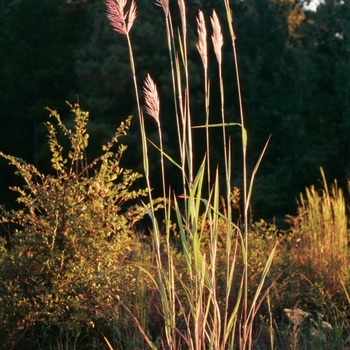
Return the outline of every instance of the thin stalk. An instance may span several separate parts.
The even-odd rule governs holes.
[[[191,124],[190,101],[190,97],[189,93],[190,89],[189,82],[189,74],[187,54],[187,26],[186,9],[185,5],[184,0],[178,0],[178,5],[180,12],[181,21],[182,27],[182,41],[180,34],[179,37],[180,51],[182,55],[182,60],[184,68],[185,79],[184,112],[184,123],[187,130],[187,141],[186,139],[188,175],[189,187],[191,187],[193,182],[193,148],[192,131]]]
[[[206,145],[207,170],[208,192],[209,195],[211,186],[210,161],[210,150],[209,127],[209,91],[208,68],[208,61],[207,38],[207,34],[204,16],[202,11],[199,11],[197,19],[197,29],[199,41],[197,45],[197,49],[201,58],[203,66],[204,74],[204,87],[205,109],[205,117],[206,123],[205,121],[206,131]]]
[[[228,164],[227,143],[226,129],[225,122],[225,116],[224,107],[225,103],[224,92],[224,85],[222,71],[222,65],[223,64],[219,63],[218,72],[219,72],[220,92],[221,115],[222,121],[223,144],[224,153],[225,169],[226,184],[230,187],[228,175],[229,173]],[[228,199],[226,205],[229,206],[229,202],[230,188],[228,188],[227,191]]]
[[[160,119],[160,104],[159,97],[156,85],[148,73],[145,79],[144,84],[144,94],[146,106],[146,112],[155,119],[156,123],[157,123],[160,148],[161,173],[162,177],[163,200],[164,206],[164,220],[167,216],[167,198],[165,178],[164,159],[164,153],[163,146],[162,133]]]
[[[183,106],[182,94],[181,77],[181,70],[178,55],[177,53],[175,59],[176,75],[177,95],[178,95],[180,118],[181,123],[180,124],[181,131],[180,132],[181,134],[179,138],[181,165],[181,171],[183,191],[183,195],[184,199],[188,198],[187,197],[187,185],[188,181],[186,169],[186,162],[187,158],[186,143],[187,138],[186,135],[186,129],[185,114]],[[187,208],[187,201],[188,200],[184,200],[185,212],[187,213],[188,209]]]
[[[168,285],[167,283],[168,291],[168,296],[170,307],[170,318],[169,316],[170,324],[171,339],[168,343],[173,345],[174,349],[176,349],[176,311],[175,304],[176,306],[175,283],[175,270],[173,260],[173,255],[172,248],[170,242],[170,223],[171,209],[170,204],[167,209],[166,232],[167,255],[168,257]],[[170,202],[171,198],[170,189],[168,197]]]
[[[181,73],[180,65],[178,55],[177,51],[176,53],[175,39],[170,11],[168,13],[168,26],[167,31],[169,39],[168,38],[169,52],[172,69],[173,88],[175,109],[177,128],[180,157],[180,158],[183,193],[184,198],[187,198],[187,190],[186,161],[187,157],[185,143],[186,145],[185,119],[184,115],[183,100],[182,92]],[[187,212],[187,202],[185,199],[184,202],[185,212]],[[175,66],[173,65],[175,60]],[[180,43],[181,46],[181,40]]]
[[[231,38],[234,60],[237,84],[239,105],[240,117],[242,129],[242,145],[243,167],[243,190],[244,212],[244,241],[246,254],[247,258],[244,262],[244,299],[243,322],[243,337],[247,337],[247,327],[246,323],[247,319],[248,303],[248,210],[249,204],[247,200],[247,169],[246,138],[244,122],[244,118],[242,98],[239,72],[237,55],[235,42],[236,38],[233,28],[232,23],[233,21],[232,16],[232,12],[229,4],[229,0],[224,0],[225,6],[228,25]]]
[[[219,345],[221,333],[221,316],[217,301],[217,295],[216,291],[217,285],[216,286],[217,278],[216,266],[217,258],[218,234],[218,221],[219,201],[219,177],[217,172],[215,182],[213,207],[215,212],[214,215],[213,229],[210,232],[210,242],[211,264],[211,278],[211,291],[212,303],[214,307],[213,327],[213,331],[215,338],[213,341],[213,347],[217,349]]]
[[[161,153],[160,158],[161,163],[162,183],[163,194],[164,202],[165,219],[167,222],[167,218],[170,220],[170,217],[167,217],[167,200],[166,201],[167,196],[166,189],[165,176],[164,157],[163,145],[162,134],[161,125],[159,119],[158,122],[158,130],[160,146]]]
[[[208,79],[208,72],[206,69],[204,73],[204,77],[205,83],[204,81],[205,87],[205,104],[206,124],[206,140],[207,160],[207,165],[208,189],[208,193],[210,192],[211,184],[211,172],[210,165],[211,167],[210,156],[210,143],[209,126],[208,128],[209,122],[209,118],[210,114],[209,110],[210,88],[210,83]]]
[[[150,210],[152,214],[151,217],[153,225],[154,234],[157,236],[160,234],[158,226],[154,213],[153,201],[152,196],[150,181],[149,172],[148,151],[146,134],[144,120],[142,111],[140,105],[138,89],[138,85],[137,83],[135,65],[133,56],[133,52],[129,34],[128,31],[126,34],[129,51],[130,64],[133,78],[136,99],[140,126],[142,147],[143,153],[143,162],[145,177],[147,185],[150,204]],[[157,254],[160,267],[162,266],[160,248],[159,244],[157,247]]]
[[[226,191],[226,204],[225,206],[227,211],[225,215],[227,219],[227,237],[231,237],[231,205],[230,201],[231,189],[230,179],[231,175],[231,169],[230,171],[231,163],[231,151],[228,155],[227,142],[226,128],[225,113],[225,97],[224,84],[222,72],[222,55],[223,37],[221,32],[221,28],[218,17],[214,10],[211,18],[211,22],[213,30],[212,40],[215,54],[217,59],[218,65],[218,69],[220,89],[220,97],[221,115],[222,123],[223,143],[224,155],[225,169]],[[226,311],[224,319],[224,327],[226,327],[227,319]],[[214,322],[219,322],[221,321],[216,319],[216,313],[214,317]],[[229,270],[229,265],[227,265],[227,269]],[[230,240],[226,239],[227,243]]]
[[[275,338],[275,334],[273,326],[273,317],[271,309],[270,294],[271,293],[267,293],[267,301],[269,317],[269,330],[270,344],[271,350],[274,350],[275,348],[274,344]]]
[[[243,167],[243,187],[244,209],[244,236],[245,248],[247,256],[247,260],[244,262],[245,268],[244,297],[244,315],[243,320],[245,325],[247,317],[248,301],[248,212],[249,204],[247,200],[247,152],[246,145],[244,141],[243,131],[242,132],[242,145]],[[241,120],[242,130],[246,130],[245,129],[244,124],[244,120],[242,102],[239,74],[237,56],[234,40],[233,42],[234,56],[236,71],[237,81],[239,100],[239,104]],[[247,331],[245,326],[244,336]]]
[[[170,11],[169,6],[169,2],[166,0],[156,0],[156,4],[162,7],[164,12],[166,28],[169,58],[171,69],[172,82],[173,92],[173,96],[175,112],[178,138],[180,153],[180,157],[182,160],[181,136],[179,115],[178,106],[178,101],[176,91],[177,93],[177,82],[176,78],[174,61],[175,59],[175,43],[173,29],[172,20]]]
[[[138,85],[137,83],[135,66],[132,47],[129,34],[127,32],[126,35],[128,45],[130,64],[132,75],[135,93],[136,100],[139,119],[141,134],[143,150],[143,157],[144,169],[146,176],[147,183],[149,180],[149,174],[148,155],[147,150],[146,135],[143,116],[140,105],[138,89]],[[150,185],[149,188],[150,190]]]
[[[244,262],[245,267],[244,272],[245,270],[244,295],[244,317],[243,319],[245,324],[247,318],[248,300],[248,239],[248,210],[249,204],[247,201],[247,152],[246,145],[244,141],[243,130],[242,132],[242,145],[243,167],[243,185],[244,211],[244,237],[245,247],[247,258]],[[244,120],[242,102],[238,65],[236,50],[234,42],[233,41],[234,56],[236,71],[238,89],[239,101],[239,106],[240,110],[241,120],[242,129],[245,130],[244,124]],[[246,329],[244,333],[246,335]]]

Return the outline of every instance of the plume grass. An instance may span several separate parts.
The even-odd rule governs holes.
[[[219,18],[214,10],[210,19],[212,30],[212,44],[218,66],[221,116],[221,124],[209,124],[210,98],[208,72],[209,60],[207,35],[204,14],[199,12],[197,18],[198,45],[197,49],[203,64],[204,80],[204,106],[205,116],[203,125],[193,126],[191,120],[189,72],[187,41],[187,26],[186,7],[183,0],[178,0],[178,9],[182,25],[175,37],[168,1],[157,0],[156,4],[162,8],[164,12],[177,127],[179,163],[165,153],[163,148],[160,106],[156,85],[148,74],[144,81],[144,91],[146,111],[157,122],[159,137],[159,147],[152,143],[159,151],[162,170],[162,180],[165,214],[165,233],[161,234],[150,196],[151,208],[144,206],[152,221],[152,234],[156,255],[156,277],[143,267],[139,267],[152,280],[160,295],[162,313],[164,321],[164,335],[162,347],[176,350],[185,347],[192,349],[234,349],[238,343],[241,349],[251,349],[254,319],[265,295],[265,283],[277,246],[271,251],[250,304],[248,296],[248,206],[252,191],[254,177],[267,145],[267,143],[252,174],[249,190],[247,184],[246,153],[247,141],[247,132],[244,126],[243,108],[239,87],[240,122],[227,121],[225,114],[225,94],[222,70],[222,52],[224,41]],[[234,195],[231,189],[231,155],[232,141],[227,135],[227,127],[238,126],[242,131],[244,214],[244,221],[242,227],[232,221],[232,203]],[[112,21],[108,12],[112,26],[116,26],[118,32],[127,36],[141,129],[144,167],[149,190],[151,191],[148,168],[147,140],[143,117],[139,104],[131,44],[129,34],[137,8],[132,3],[128,12],[125,12],[125,1],[121,1],[115,12],[126,21]],[[209,130],[218,127],[222,128],[225,183],[224,194],[225,200],[222,208],[219,170],[217,169],[212,184],[210,157],[210,147]],[[182,182],[182,194],[167,193],[164,166],[164,159],[168,160],[180,171]],[[197,128],[206,128],[206,152],[198,169],[194,170],[194,153],[193,134]],[[227,0],[225,3],[234,52],[234,63],[236,67],[237,82],[239,86],[239,79],[232,24],[232,14]],[[236,269],[239,250],[243,260],[243,274]],[[174,237],[172,220],[175,216],[176,239],[180,245],[177,249],[173,244]],[[232,306],[233,285],[238,285],[238,294],[233,297],[235,301]],[[219,281],[219,276],[223,273],[225,277],[224,289]],[[205,197],[203,186],[207,178],[208,195]],[[224,259],[222,255],[222,244],[224,244]],[[221,235],[223,227],[225,233],[223,239]]]

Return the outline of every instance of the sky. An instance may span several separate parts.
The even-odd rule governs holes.
[[[305,9],[313,11],[316,11],[317,7],[320,3],[324,2],[324,0],[311,0],[310,4],[308,5],[304,5]]]

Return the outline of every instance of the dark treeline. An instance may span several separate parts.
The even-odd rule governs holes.
[[[256,180],[253,204],[254,219],[280,217],[295,210],[295,199],[305,186],[318,182],[320,165],[324,168],[329,181],[335,178],[344,186],[350,163],[350,108],[350,0],[326,1],[314,11],[308,11],[296,0],[238,0],[232,1],[245,115],[249,141],[249,167],[253,168],[268,137],[273,135]],[[100,0],[1,0],[0,5],[0,148],[3,152],[18,156],[48,172],[50,166],[43,123],[48,116],[45,106],[56,109],[67,119],[69,110],[64,101],[74,102],[78,99],[83,109],[90,111],[90,135],[94,150],[111,135],[115,127],[130,114],[135,114],[136,107],[129,65],[129,58],[125,37],[114,32],[106,19],[104,2]],[[140,90],[146,74],[150,73],[159,88],[166,151],[176,158],[177,139],[174,135],[175,124],[169,60],[162,9],[154,4],[154,0],[137,1],[138,15],[131,33]],[[197,42],[195,17],[201,8],[207,19],[207,30],[211,34],[209,17],[214,7],[223,19],[224,14],[222,0],[188,0],[187,7],[189,26],[189,52],[191,95],[193,124],[204,124],[202,65],[195,46]],[[223,28],[225,39],[224,69],[226,107],[229,121],[239,121],[236,79],[229,37]],[[123,141],[130,146],[124,157],[125,166],[142,171],[138,124],[134,119],[132,131]],[[0,188],[0,202],[11,206],[12,198],[8,187],[18,181],[5,161],[1,159]],[[220,121],[217,68],[214,55],[211,64],[211,122]],[[240,186],[240,143],[238,130],[232,129],[235,186]],[[221,162],[220,132],[211,133],[213,167]],[[195,136],[196,141],[195,150],[198,161],[202,160],[204,146],[199,131]],[[149,118],[146,126],[151,139],[158,140],[154,122]],[[156,179],[158,158],[155,150],[150,155]],[[174,23],[178,23],[177,2],[171,1]],[[175,175],[172,185],[176,189]]]

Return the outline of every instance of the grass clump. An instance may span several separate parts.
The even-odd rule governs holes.
[[[302,241],[300,245],[300,255],[298,259],[305,262],[305,273],[310,280],[316,282],[320,279],[325,282],[328,289],[334,293],[338,291],[341,286],[341,280],[349,281],[349,274],[347,266],[348,256],[348,237],[347,220],[345,199],[342,189],[338,187],[336,179],[331,186],[328,186],[324,172],[320,167],[323,189],[317,191],[314,186],[306,188],[305,195],[301,194],[298,207],[298,214],[296,218],[289,217],[287,218],[294,228],[300,235]]]

